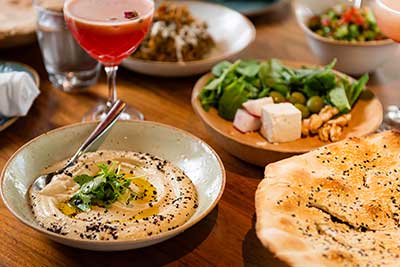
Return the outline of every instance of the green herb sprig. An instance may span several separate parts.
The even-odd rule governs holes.
[[[130,179],[125,179],[123,174],[119,174],[119,166],[117,169],[115,163],[110,166],[101,163],[98,167],[100,171],[94,176],[86,175],[86,174],[75,176],[74,181],[80,185],[80,189],[75,193],[69,201],[70,204],[79,210],[85,212],[89,211],[93,205],[107,208],[113,203],[117,201],[120,196],[124,194],[129,188],[131,181]]]

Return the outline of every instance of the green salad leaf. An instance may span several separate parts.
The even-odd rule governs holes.
[[[219,63],[212,68],[212,74],[216,77],[218,77],[222,75],[224,71],[232,65],[233,64],[228,61],[223,61]]]
[[[238,73],[248,77],[255,77],[258,73],[260,69],[260,65],[259,65],[258,61],[254,60],[251,60],[247,61],[241,61],[238,66],[237,69],[237,71]]]
[[[246,90],[246,83],[242,80],[237,80],[229,85],[224,91],[219,101],[218,108],[219,115],[223,118],[229,120],[233,120],[236,112],[241,106],[244,102],[248,100],[248,93]]]
[[[339,86],[329,91],[328,95],[329,97],[330,102],[336,107],[338,108],[341,113],[348,113],[351,109],[348,99],[346,95],[346,92],[343,86]]]
[[[349,101],[351,106],[353,106],[356,101],[359,97],[361,93],[365,87],[369,79],[369,78],[368,74],[364,74],[360,79],[349,88]]]
[[[205,89],[208,90],[215,90],[219,88],[222,84],[229,73],[236,70],[236,69],[239,65],[241,61],[239,60],[235,62],[235,63],[228,66],[227,67],[221,66],[221,70],[218,71],[224,70],[222,72],[218,78],[213,80],[209,83],[206,85]],[[217,73],[217,70],[216,71]]]

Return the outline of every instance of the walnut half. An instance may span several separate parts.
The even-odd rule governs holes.
[[[328,124],[334,125],[332,124],[338,125],[342,127],[343,127],[347,126],[351,119],[351,115],[350,113],[339,116],[338,118],[327,121],[327,125]]]
[[[325,123],[319,130],[318,132],[320,140],[325,141],[323,142],[330,141],[334,142],[339,141],[343,131],[343,127],[335,124],[331,124]]]
[[[301,132],[303,137],[307,137],[311,134],[310,131],[310,120],[308,117],[307,119],[303,119],[302,121],[302,125]]]
[[[322,108],[319,114],[314,114],[307,118],[302,121],[302,136],[305,137],[311,136],[317,134],[321,140],[325,142],[330,141],[334,142],[339,140],[343,132],[343,128],[348,125],[351,118],[351,114],[347,114],[341,115],[335,118],[334,117],[339,114],[339,110],[335,107],[329,106],[329,105]]]
[[[316,114],[312,114],[310,118],[310,132],[314,134],[318,133],[319,127],[320,129],[323,124],[324,123],[320,116]]]
[[[322,108],[318,115],[324,123],[328,121],[338,114],[339,114],[339,110],[335,107],[333,107],[329,105],[327,105]]]

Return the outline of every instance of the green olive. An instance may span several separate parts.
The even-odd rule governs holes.
[[[300,104],[305,105],[306,103],[306,99],[304,95],[302,93],[298,92],[294,92],[290,95],[289,100],[292,104]]]
[[[324,104],[324,100],[319,96],[314,96],[310,98],[309,98],[307,102],[307,107],[311,113],[317,113],[323,108]]]
[[[285,97],[280,93],[276,91],[272,91],[271,93],[270,91],[270,95],[273,99],[274,103],[281,103],[286,101]]]
[[[308,118],[310,116],[310,112],[308,108],[305,105],[297,103],[293,105],[295,106],[295,107],[301,111],[302,116],[303,120],[304,118]]]

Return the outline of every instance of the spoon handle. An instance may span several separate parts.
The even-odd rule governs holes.
[[[117,120],[126,107],[126,103],[121,100],[117,100],[113,105],[110,110],[107,114],[105,118],[99,123],[93,131],[79,148],[73,156],[69,159],[67,163],[63,169],[67,168],[74,164],[74,163],[83,153],[87,151],[89,147],[105,133],[106,133],[110,128]]]

